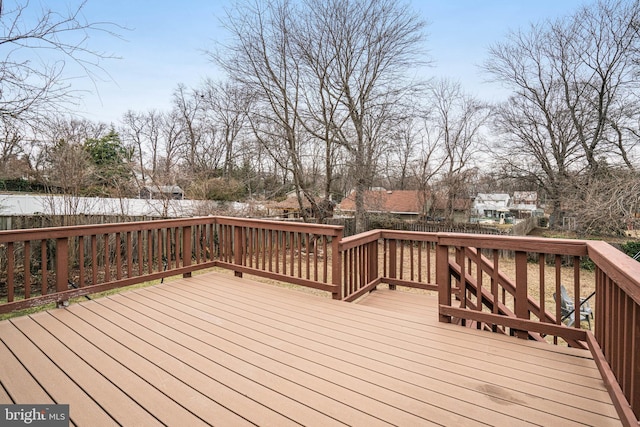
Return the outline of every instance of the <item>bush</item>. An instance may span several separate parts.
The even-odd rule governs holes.
[[[397,228],[399,223],[402,230],[403,221],[399,218],[393,215],[389,214],[369,214],[367,220],[368,218],[368,229],[372,230],[375,229],[392,229]]]
[[[188,189],[189,198],[222,201],[234,201],[241,200],[246,194],[246,189],[242,183],[234,179],[212,178],[201,181],[195,180]]]
[[[621,250],[625,253],[631,257],[633,257],[640,252],[640,241],[629,241],[625,243],[620,245]]]

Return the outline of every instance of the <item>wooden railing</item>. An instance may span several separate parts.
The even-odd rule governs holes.
[[[589,255],[596,265],[596,313],[599,313],[594,337],[589,335],[587,341],[596,361],[600,365],[609,365],[613,375],[604,375],[605,383],[616,395],[613,402],[625,402],[622,396],[627,399],[630,407],[626,407],[623,403],[619,403],[618,411],[625,411],[624,419],[640,418],[640,263],[613,248],[605,242],[587,241]]]
[[[504,334],[553,343],[565,342],[575,347],[590,348],[624,424],[637,426],[640,415],[640,312],[640,264],[606,243],[589,241],[463,234],[396,232],[384,230],[376,230],[344,239],[342,244],[345,291],[345,300],[355,300],[381,283],[388,283],[390,288],[400,285],[438,291],[440,321],[459,323]],[[595,287],[595,297],[590,301],[594,314],[595,335],[578,321],[570,328],[564,324],[560,304],[555,301],[561,294],[561,286],[566,287],[575,307],[580,307],[583,298],[589,296]],[[381,250],[384,256],[368,259],[366,254],[376,254]],[[378,276],[369,272],[380,271]],[[595,275],[589,268],[595,268]]]
[[[233,270],[238,275],[251,274],[330,292],[334,299],[355,300],[384,282],[390,287],[405,286],[438,292],[440,320],[541,341],[589,347],[615,400],[619,412],[627,425],[636,425],[640,410],[640,362],[638,358],[640,342],[640,265],[604,242],[444,233],[430,233],[377,230],[342,239],[342,227],[222,217],[199,218],[0,232],[0,314],[52,302],[63,304],[71,298],[175,275],[189,276],[195,270],[217,266]],[[594,286],[595,335],[581,327],[580,321],[570,328],[563,324],[560,307],[553,294],[560,295],[560,285],[567,287],[576,308]],[[595,272],[584,269],[583,265],[593,265]]]
[[[217,217],[219,255],[216,265],[233,270],[238,275],[246,273],[331,292],[333,299],[343,299],[340,284],[341,272],[339,245],[342,236],[342,227],[273,221],[242,219],[226,217]]]
[[[561,304],[555,302],[560,298],[562,285],[570,292],[576,307],[580,307],[584,281],[581,260],[588,255],[586,242],[573,240],[511,237],[507,236],[479,236],[460,234],[441,234],[438,241],[438,278],[441,321],[448,322],[453,318],[461,319],[461,323],[471,322],[477,327],[527,338],[541,340],[547,336],[552,336],[555,343],[561,338],[572,345],[586,347],[581,344],[587,339],[579,321],[575,322],[574,328],[566,328],[562,322]],[[509,261],[513,277],[506,276],[500,251],[508,251],[513,257]],[[456,304],[452,304],[452,299],[457,299]]]
[[[393,290],[397,285],[434,291],[438,290],[435,280],[435,265],[434,261],[437,233],[429,233],[383,230],[375,230],[343,239],[340,249],[343,254],[342,260],[344,276],[343,281],[345,301],[353,301],[375,288],[381,282],[387,283]],[[378,253],[383,253],[381,258]]]
[[[181,220],[169,220],[123,223],[93,226],[58,227],[0,232],[0,271],[3,275],[0,297],[0,313],[8,312],[54,302],[60,305],[72,298],[178,274],[188,276],[193,270],[214,266],[214,217],[204,217]]]

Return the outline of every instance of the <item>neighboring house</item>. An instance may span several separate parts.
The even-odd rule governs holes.
[[[405,219],[417,219],[424,215],[425,210],[424,207],[425,203],[423,193],[419,191],[409,190],[389,190],[379,188],[365,191],[364,198],[365,210],[369,213],[380,213],[393,214]],[[348,194],[335,209],[342,215],[351,215],[355,214],[355,189]]]
[[[509,195],[505,193],[478,193],[473,204],[473,212],[478,217],[498,219],[504,219],[510,211],[509,207],[511,199]]]
[[[451,201],[451,206],[449,206],[449,202],[447,198],[441,195],[436,195],[435,200],[432,201],[433,204],[429,210],[431,219],[436,220],[440,220],[446,218],[451,214],[452,215],[451,219],[453,223],[464,223],[469,222],[469,216],[472,206],[472,201],[469,199],[456,198]]]
[[[515,191],[513,194],[513,198],[510,207],[510,211],[515,214],[517,218],[529,217],[533,216],[538,209],[538,196],[537,192],[533,191]]]
[[[151,200],[152,199],[163,199],[180,200],[184,199],[184,192],[179,186],[175,185],[159,186],[152,185],[150,186],[145,186],[140,190],[139,194],[139,198]]]
[[[298,201],[297,194],[295,191],[290,191],[286,196],[285,200],[277,202],[271,201],[264,203],[264,207],[267,211],[267,216],[271,217],[290,218],[298,218],[302,217],[302,213],[300,209],[300,205]],[[310,216],[314,217],[313,207],[310,201],[303,195],[302,198],[302,207]],[[320,196],[314,199],[317,204],[324,205],[324,196]],[[328,209],[331,213],[332,206],[328,206]]]

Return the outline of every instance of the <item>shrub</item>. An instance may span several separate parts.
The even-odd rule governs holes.
[[[640,241],[628,241],[628,242],[621,244],[620,247],[622,251],[631,257],[633,257],[640,252]]]

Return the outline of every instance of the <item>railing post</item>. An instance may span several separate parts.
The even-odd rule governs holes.
[[[449,271],[449,261],[448,257],[449,247],[440,243],[440,239],[439,238],[436,247],[436,282],[438,286],[438,296],[439,304],[445,306],[451,306],[451,275]],[[451,323],[451,316],[439,314],[439,322]]]
[[[234,264],[241,266],[244,254],[244,243],[243,234],[244,228],[240,226],[234,226],[234,240],[233,244],[234,254]],[[237,277],[242,277],[242,271],[235,271],[234,274]]]
[[[336,300],[342,300],[343,296],[342,275],[342,254],[340,249],[340,245],[342,238],[343,231],[338,229],[337,235],[332,237],[331,247],[332,253],[331,257],[332,269],[331,267],[332,276],[331,280],[332,284],[337,286],[337,291],[332,293],[332,298]]]
[[[392,238],[389,242],[389,278],[394,279],[397,277],[397,240]],[[397,286],[393,284],[389,284],[389,290],[395,290]]]
[[[516,317],[520,319],[530,320],[530,317],[528,309],[528,282],[527,278],[528,274],[527,269],[527,253],[522,251],[516,251],[515,256],[516,269],[515,312]],[[515,335],[519,338],[524,339],[528,339],[528,331],[515,330]]]
[[[183,267],[187,267],[191,266],[192,256],[192,226],[186,226],[182,228],[182,251],[183,259],[182,261]],[[187,272],[183,274],[184,279],[192,276],[192,272]]]
[[[69,276],[68,267],[68,256],[69,252],[68,237],[61,237],[56,239],[56,292],[62,292],[68,290],[68,280]],[[67,304],[67,300],[57,300],[57,306],[60,307]]]

